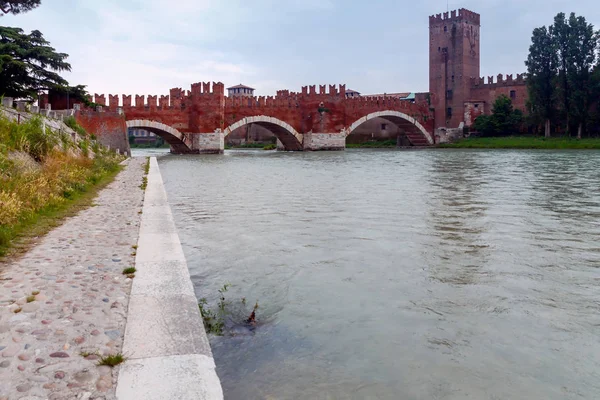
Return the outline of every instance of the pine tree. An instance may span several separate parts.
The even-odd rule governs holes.
[[[17,14],[29,11],[39,6],[42,0],[0,0],[0,10],[5,14],[11,13],[12,14]]]
[[[43,37],[42,33],[36,30],[26,35],[21,28],[0,27],[0,95],[21,98],[34,99],[40,91],[68,85],[66,81],[57,72],[72,70],[70,64],[65,61],[69,55],[62,53],[58,53]]]

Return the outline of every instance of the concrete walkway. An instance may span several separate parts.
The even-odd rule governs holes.
[[[0,400],[33,399],[67,400],[78,399],[115,399],[116,381],[120,367],[97,366],[97,355],[117,354],[122,348],[131,281],[122,274],[123,269],[134,265],[133,246],[137,244],[143,192],[139,187],[144,173],[145,158],[127,160],[127,167],[94,201],[96,205],[80,213],[52,231],[19,260],[0,266]]]
[[[125,335],[124,352],[130,358],[120,369],[116,396],[121,400],[135,399],[154,400],[188,399],[201,400],[223,400],[223,395],[210,347],[203,325],[186,262],[176,230],[157,162],[154,156],[151,161],[145,198],[136,259],[137,270],[132,289]]]

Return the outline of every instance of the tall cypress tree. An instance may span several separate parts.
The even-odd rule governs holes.
[[[556,92],[555,87],[556,83],[555,80],[557,69],[558,60],[555,43],[553,39],[553,27],[548,28],[544,27],[534,29],[532,37],[532,43],[529,50],[529,54],[526,64],[528,69],[527,76],[527,81],[531,111],[535,115],[544,121],[545,137],[550,137],[551,129],[551,120],[554,116],[556,111],[555,102]]]

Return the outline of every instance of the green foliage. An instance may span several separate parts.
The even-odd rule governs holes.
[[[268,144],[263,147],[263,150],[273,150],[277,149],[277,148],[276,144],[271,144],[273,143],[269,144]]]
[[[231,286],[230,284],[226,284],[218,290],[219,298],[215,309],[211,309],[206,298],[200,299],[198,305],[203,321],[205,329],[207,333],[222,336],[233,326],[243,324],[254,327],[256,323],[256,312],[258,308],[258,303],[257,301],[249,316],[246,306],[246,299],[242,298],[240,302],[233,304],[229,301],[227,301],[225,295]]]
[[[127,360],[126,359],[122,353],[118,353],[113,355],[102,356],[99,360],[97,365],[102,366],[106,366],[113,367],[122,363]]]
[[[553,37],[553,28],[548,29],[544,26],[533,30],[532,43],[529,50],[530,52],[526,64],[528,69],[527,76],[527,81],[529,96],[529,102],[528,107],[531,115],[538,118],[545,123],[551,119],[555,113],[556,88],[555,80],[556,70],[558,63],[558,57],[556,51],[556,47]],[[550,135],[550,124],[546,126],[546,136]]]
[[[72,150],[76,148],[69,135],[62,132],[55,132],[43,128],[43,123],[39,117],[18,124],[0,116],[0,256],[6,253],[16,239],[27,236],[32,230],[42,233],[51,228],[52,221],[66,214],[70,207],[80,198],[117,173],[122,157],[98,147],[93,160]]]
[[[397,147],[397,143],[396,140],[387,140],[383,141],[371,141],[360,143],[348,143],[346,144],[346,148],[392,148]]]
[[[69,55],[62,53],[57,53],[55,49],[51,47],[40,31],[35,30],[26,35],[21,28],[0,27],[0,95],[20,98],[35,99],[40,91],[67,85],[67,81],[60,76],[57,72],[72,70],[70,64],[65,61]]]
[[[27,12],[39,6],[42,0],[0,0],[0,9],[5,15],[10,13],[15,15],[22,13]]]
[[[600,33],[595,31],[593,25],[588,23],[585,18],[571,13],[568,18],[563,12],[555,16],[553,26],[536,28],[533,32],[529,55],[526,64],[528,68],[527,82],[529,91],[529,101],[528,108],[535,124],[544,123],[546,136],[550,135],[550,123],[563,126],[567,133],[576,125],[579,137],[591,120],[590,112],[600,92],[596,87],[596,79],[594,71],[598,64],[598,50],[600,43]]]
[[[482,115],[477,118],[474,123],[473,128],[485,136],[497,136],[513,134],[519,131],[523,120],[523,115],[521,111],[513,109],[512,100],[508,97],[501,94],[496,100],[493,106],[491,116]]]
[[[70,128],[76,132],[81,136],[83,137],[87,137],[88,135],[87,131],[80,125],[76,121],[75,117],[71,116],[68,117],[64,119],[64,123]]]
[[[127,267],[129,268],[125,268],[122,272],[124,275],[128,275],[133,274],[137,271],[135,267]]]
[[[36,116],[20,124],[11,122],[4,118],[0,118],[0,151],[6,151],[10,150],[23,152],[27,153],[37,161],[42,161],[50,152],[63,138],[45,129],[41,117]]]
[[[566,137],[560,138],[549,138],[530,136],[508,136],[502,137],[470,138],[461,140],[455,143],[449,144],[443,144],[438,147],[451,148],[493,148],[516,149],[593,149],[600,150],[600,139],[587,139],[577,140],[573,138]]]

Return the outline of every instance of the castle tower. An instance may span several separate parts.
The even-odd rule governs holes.
[[[435,109],[435,127],[457,128],[464,119],[464,102],[470,99],[470,77],[480,78],[480,15],[465,9],[461,9],[457,11],[430,16],[429,21],[430,39],[429,90],[432,95],[432,105]]]

